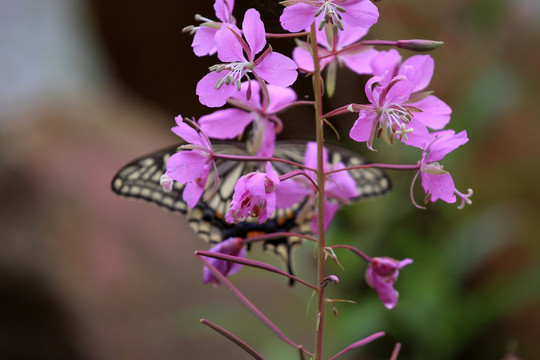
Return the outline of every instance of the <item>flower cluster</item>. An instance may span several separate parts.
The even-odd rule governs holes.
[[[174,180],[184,186],[177,186],[189,208],[206,208],[221,184],[217,168],[233,172],[229,162],[244,161],[249,172],[236,173],[223,192],[232,195],[230,203],[216,210],[216,221],[225,221],[220,228],[234,228],[240,223],[248,222],[260,233],[258,225],[272,220],[273,227],[307,220],[317,238],[302,234],[282,233],[285,239],[295,236],[313,240],[317,245],[319,285],[311,285],[289,273],[285,275],[319,292],[319,302],[327,300],[322,292],[329,283],[338,285],[337,276],[324,274],[324,263],[329,250],[337,262],[333,248],[347,248],[359,254],[368,264],[365,280],[376,292],[386,308],[391,309],[397,305],[398,293],[393,287],[400,270],[414,261],[409,258],[399,261],[386,257],[370,257],[348,245],[325,246],[325,234],[338,210],[360,197],[360,191],[376,194],[372,184],[374,167],[416,171],[411,188],[419,176],[426,195],[425,202],[440,200],[450,203],[460,200],[459,208],[471,203],[472,189],[464,194],[456,189],[453,178],[439,163],[447,154],[469,141],[466,131],[456,132],[445,127],[450,123],[451,108],[427,89],[434,73],[434,59],[428,55],[414,55],[404,59],[396,49],[380,50],[377,45],[421,51],[432,50],[441,43],[426,40],[374,41],[362,40],[377,21],[379,14],[376,6],[369,0],[286,0],[280,3],[285,6],[280,21],[283,29],[291,33],[267,34],[260,13],[253,8],[244,12],[240,28],[234,16],[234,0],[215,0],[214,7],[218,22],[197,15],[203,24],[185,28],[194,35],[192,46],[196,56],[217,55],[219,62],[197,83],[196,90],[200,103],[210,108],[220,108],[195,120],[185,120],[179,115],[172,131],[184,141],[177,152],[168,159],[166,173],[159,179],[164,191],[173,191]],[[346,157],[332,156],[324,145],[323,126],[335,115],[357,113],[356,122],[348,129],[351,140],[365,142],[368,149],[373,150],[376,139],[381,138],[390,145],[398,141],[419,150],[419,162],[410,165],[370,164],[363,161],[347,162]],[[245,264],[280,273],[269,265],[246,259],[246,244],[256,240],[248,234],[243,238],[223,233],[224,240],[205,253],[213,258],[205,263],[203,283],[226,282],[224,277],[236,273]],[[283,128],[281,113],[298,105],[313,106],[316,111],[317,142],[303,142],[303,153],[280,159],[276,138]],[[327,112],[322,111],[322,71],[326,71],[326,96],[334,95],[336,74],[343,66],[356,74],[370,75],[364,89],[368,104],[347,104]],[[292,86],[295,82],[300,71],[313,78],[314,100],[298,101]],[[229,140],[246,139],[246,152],[242,155],[214,151],[210,139]],[[290,57],[273,51],[266,41],[273,36],[296,37],[296,47]],[[261,240],[266,241],[276,234],[263,234]],[[275,211],[287,215],[272,218]],[[320,349],[314,357],[320,359]],[[413,204],[421,208],[412,197]]]

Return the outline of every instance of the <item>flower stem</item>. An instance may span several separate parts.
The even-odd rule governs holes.
[[[317,257],[318,281],[317,285],[318,305],[316,334],[314,360],[321,360],[322,356],[325,314],[325,302],[323,282],[325,278],[325,240],[324,217],[324,181],[325,183],[323,148],[323,122],[322,99],[322,87],[321,74],[318,50],[318,45],[316,39],[317,32],[315,23],[313,23],[310,30],[310,40],[314,65],[313,80],[313,87],[315,102],[315,112],[317,152],[317,182],[320,190],[318,196],[318,236]]]

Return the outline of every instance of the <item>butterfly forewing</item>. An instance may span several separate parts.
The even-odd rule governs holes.
[[[190,225],[200,237],[211,243],[217,243],[231,237],[240,237],[245,238],[263,233],[290,232],[308,234],[312,233],[311,220],[313,209],[311,204],[307,205],[305,199],[287,209],[277,209],[265,223],[259,224],[258,219],[250,218],[245,223],[231,224],[225,222],[224,217],[229,209],[236,182],[244,174],[258,170],[264,171],[265,164],[260,162],[241,162],[219,159],[215,159],[219,177],[219,187],[214,193],[214,172],[211,170],[205,190],[201,199],[193,209],[188,208],[182,199],[183,185],[175,182],[171,192],[164,192],[159,182],[161,175],[165,172],[167,159],[177,151],[178,144],[147,155],[132,161],[118,172],[112,182],[112,190],[120,195],[150,201],[169,210],[186,214]],[[359,194],[358,199],[382,195],[391,189],[390,181],[383,171],[376,169],[357,169],[349,172],[357,184]],[[285,264],[288,271],[292,273],[292,250],[302,242],[297,236],[264,241],[263,248],[274,252]],[[307,141],[278,141],[276,145],[275,156],[303,164]],[[365,160],[353,152],[336,146],[325,145],[328,151],[329,160],[331,164],[343,163],[347,166],[356,166],[366,164]],[[243,143],[219,141],[213,143],[213,152],[236,155],[246,155]],[[280,175],[295,170],[295,166],[275,161],[272,166]]]

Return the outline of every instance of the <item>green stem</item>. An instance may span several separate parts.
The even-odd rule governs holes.
[[[313,86],[315,101],[315,110],[317,153],[317,182],[320,190],[318,196],[318,233],[317,256],[318,281],[317,286],[318,303],[317,324],[315,346],[314,360],[321,360],[322,356],[325,314],[325,302],[323,282],[325,278],[325,240],[324,217],[324,196],[325,180],[323,150],[323,122],[322,99],[322,86],[320,66],[316,36],[316,28],[315,23],[311,25],[310,40],[314,65],[313,80]]]

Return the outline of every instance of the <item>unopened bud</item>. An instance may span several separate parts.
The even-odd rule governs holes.
[[[437,48],[444,43],[440,41],[427,40],[419,39],[412,39],[408,40],[397,40],[397,47],[400,48],[420,52],[425,52],[433,50]]]

